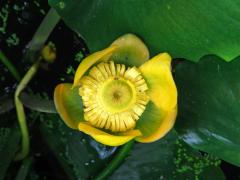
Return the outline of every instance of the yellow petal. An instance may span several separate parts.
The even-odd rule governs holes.
[[[177,114],[177,107],[174,108],[170,111],[165,112],[160,110],[159,108],[153,106],[149,111],[147,114],[146,114],[142,116],[146,116],[142,118],[144,119],[140,119],[142,124],[137,126],[137,128],[139,128],[143,134],[143,136],[138,137],[137,136],[136,141],[144,143],[147,143],[155,141],[165,136],[172,128],[175,122]]]
[[[79,82],[81,78],[90,67],[101,60],[103,60],[103,58],[109,56],[116,48],[116,46],[111,46],[101,51],[96,52],[90,55],[84,59],[83,60],[79,65],[76,71],[74,79],[73,87],[75,87],[79,85]]]
[[[126,143],[127,142],[131,140],[136,137],[141,135],[141,132],[138,130],[131,130],[124,133],[118,134],[120,135],[115,135],[107,133],[101,130],[94,127],[93,127],[87,123],[83,122],[81,122],[78,127],[80,131],[81,131],[89,135],[95,139],[97,141],[103,144],[110,146],[119,146]]]
[[[78,93],[78,88],[73,88],[72,90],[72,84],[67,83],[63,83],[56,86],[54,93],[54,101],[56,109],[58,112],[63,121],[65,122],[67,126],[74,129],[78,129],[78,126],[79,122],[84,121],[83,114],[83,107],[82,100]]]
[[[150,60],[145,63],[141,66],[140,65],[140,70],[146,81],[149,87],[148,94],[150,98],[154,103],[157,106],[161,109],[167,111],[172,109],[176,106],[177,102],[177,90],[171,72],[171,58],[167,53],[163,53],[154,57]]]

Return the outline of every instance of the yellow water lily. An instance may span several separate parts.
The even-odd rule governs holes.
[[[103,144],[111,146],[119,146],[133,139],[137,141],[146,143],[156,141],[162,137],[173,127],[177,113],[177,90],[171,72],[171,58],[169,54],[163,53],[157,55],[149,60],[149,51],[145,44],[136,36],[132,34],[126,34],[113,42],[108,48],[94,53],[82,60],[76,71],[73,84],[67,83],[60,84],[55,88],[54,95],[54,101],[57,110],[63,120],[69,127],[83,132],[91,136],[97,141]]]

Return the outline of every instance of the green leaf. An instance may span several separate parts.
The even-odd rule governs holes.
[[[179,98],[179,112],[177,121],[177,129],[185,141],[193,147],[212,154],[238,166],[240,166],[240,117],[240,83],[239,79],[240,75],[240,57],[228,63],[223,61],[218,57],[214,56],[204,56],[198,64],[187,62],[186,61],[179,64],[176,68],[176,83],[178,88]]]
[[[24,106],[35,111],[49,113],[57,113],[53,100],[45,99],[37,95],[29,94],[25,92],[21,92],[20,97],[20,99]],[[0,112],[1,114],[1,110]]]
[[[122,35],[128,33],[133,33],[142,38],[153,54],[165,51],[175,57],[185,58],[194,61],[198,61],[200,57],[206,54],[216,54],[228,61],[237,56],[240,51],[240,2],[237,0],[204,0],[200,1],[190,0],[177,0],[173,1],[167,0],[140,0],[136,1],[128,0],[121,1],[117,0],[77,0],[73,1],[63,0],[49,0],[49,4],[56,9],[68,26],[75,31],[81,34],[86,41],[88,46],[92,52],[106,47],[117,38]]]
[[[115,152],[116,148],[112,147],[105,146],[94,141],[91,137],[80,132],[81,131],[71,129],[66,126],[58,115],[54,114],[46,114],[41,116],[42,121],[40,127],[40,131],[44,140],[51,150],[63,168],[63,169],[70,179],[87,179],[92,177],[98,174],[104,167],[109,162],[111,155]]]
[[[217,167],[220,161],[215,158],[207,155],[202,155],[196,151],[194,151],[186,144],[177,138],[176,132],[172,131],[166,136],[160,140],[150,144],[144,144],[140,143],[135,145],[130,154],[126,159],[124,163],[117,169],[111,177],[112,180],[129,179],[137,180],[140,179],[196,179],[196,177],[204,180],[209,176],[210,172],[214,172],[214,178],[219,179],[225,179],[223,174],[221,170]]]

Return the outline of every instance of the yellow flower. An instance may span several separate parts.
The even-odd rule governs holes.
[[[71,128],[79,130],[91,136],[97,141],[103,144],[111,146],[119,146],[133,139],[137,141],[146,143],[156,141],[162,137],[173,127],[177,113],[177,90],[171,72],[171,57],[166,53],[161,53],[149,60],[149,53],[147,47],[139,38],[132,34],[126,34],[113,42],[108,48],[90,55],[83,60],[78,67],[75,75],[73,84],[67,83],[59,84],[55,89],[54,96],[54,100],[56,108],[64,122]]]

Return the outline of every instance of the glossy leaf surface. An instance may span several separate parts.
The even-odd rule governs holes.
[[[149,177],[158,178],[162,177],[169,178],[175,177],[185,179],[186,177],[193,178],[196,176],[205,179],[212,173],[221,180],[225,178],[222,172],[218,167],[219,160],[214,157],[204,156],[193,150],[183,142],[179,140],[175,132],[171,131],[167,136],[160,140],[150,144],[135,143],[135,144],[130,154],[122,165],[115,172],[110,179],[115,179],[128,178],[139,179]],[[113,153],[116,152],[116,148],[108,147],[98,143],[88,136],[78,131],[68,128],[60,119],[57,115],[47,115],[42,118],[46,119],[41,123],[40,130],[45,141],[70,179],[76,179],[80,178],[84,179],[89,178],[93,178],[105,168],[113,157]],[[191,167],[196,166],[195,169]]]
[[[203,151],[210,153],[238,166],[240,166],[240,157],[239,153],[240,149],[240,100],[240,57],[228,63],[223,61],[218,57],[214,56],[207,56],[202,58],[198,64],[187,62],[183,62],[177,65],[175,74],[179,95],[179,112],[177,121],[177,129],[180,133],[185,141],[192,146]]]
[[[200,1],[190,0],[177,0],[173,1],[167,0],[140,0],[136,1],[128,0],[121,1],[117,0],[78,0],[74,1],[62,0],[49,0],[49,4],[56,9],[68,26],[78,33],[82,35],[91,51],[94,52],[109,46],[111,42],[120,36],[127,33],[134,33],[143,39],[152,54],[163,52],[168,52],[172,57],[185,58],[194,61],[198,61],[200,57],[206,54],[216,54],[228,61],[237,56],[240,50],[240,2],[237,0],[211,0],[213,1],[206,0]]]
[[[197,178],[206,180],[214,174],[214,177],[218,179],[224,179],[224,176],[220,169],[216,166],[219,162],[216,158],[205,155],[204,156],[190,148],[190,147],[180,140],[178,140],[177,135],[172,131],[166,136],[161,140],[148,144],[135,144],[130,154],[126,159],[124,163],[117,169],[110,179],[114,180],[129,179],[135,180],[146,179],[195,179]]]

